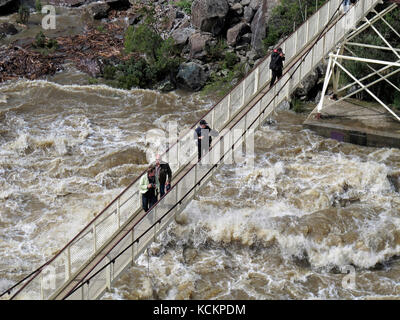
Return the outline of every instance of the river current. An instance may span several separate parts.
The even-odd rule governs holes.
[[[254,166],[224,165],[179,217],[118,281],[112,291],[105,294],[103,299],[308,299],[399,298],[400,291],[400,197],[386,176],[400,171],[400,149],[362,147],[320,137],[301,126],[307,115],[287,111],[279,113],[274,124],[264,126],[256,133]],[[146,134],[150,131],[161,138],[166,132],[168,121],[177,121],[181,130],[191,127],[214,103],[213,99],[181,92],[165,93],[148,90],[120,90],[101,85],[88,86],[84,75],[72,69],[44,81],[15,81],[0,85],[0,290],[3,290],[47,260],[77,233],[139,174],[145,169],[157,143],[146,141]]]

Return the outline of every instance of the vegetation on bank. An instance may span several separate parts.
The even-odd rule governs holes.
[[[43,55],[47,55],[51,53],[55,53],[53,52],[58,49],[59,46],[57,40],[46,37],[42,31],[41,31],[36,35],[35,40],[32,45],[35,49]]]
[[[191,15],[191,9],[193,1],[194,0],[181,0],[177,2],[176,1],[175,5],[182,9],[186,14]]]
[[[279,40],[289,35],[293,32],[322,6],[327,0],[281,0],[280,4],[272,10],[271,17],[268,23],[268,26],[266,38],[263,40],[266,52],[270,46],[274,46]]]
[[[130,26],[127,30],[125,36],[125,54],[135,53],[140,55],[139,60],[133,56],[127,60],[118,64],[109,63],[104,67],[103,74],[107,84],[116,87],[126,89],[130,89],[134,87],[147,88],[151,88],[154,84],[167,78],[173,78],[181,61],[179,55],[174,46],[174,42],[172,38],[163,39],[156,25],[154,8],[142,8],[144,19],[143,23],[137,26]]]
[[[20,23],[21,23],[26,25],[28,22],[30,16],[30,12],[29,7],[24,4],[19,7],[18,14],[17,22]]]

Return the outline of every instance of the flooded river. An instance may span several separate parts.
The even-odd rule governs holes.
[[[400,197],[386,176],[400,170],[400,150],[387,148],[378,149],[352,145],[320,137],[301,127],[306,116],[282,111],[273,125],[265,125],[255,135],[255,165],[250,168],[225,164],[176,221],[170,225],[148,252],[138,259],[137,264],[118,280],[115,287],[102,299],[305,299],[398,298],[400,292]],[[157,129],[160,135],[166,133],[168,121],[177,121],[181,129],[189,128],[215,102],[198,94],[178,92],[165,94],[148,90],[119,90],[100,85],[85,86],[88,77],[71,68],[67,73],[59,74],[46,81],[15,81],[0,85],[0,291],[5,289],[46,261],[78,232],[140,173],[145,169],[154,148],[145,141],[146,132]]]

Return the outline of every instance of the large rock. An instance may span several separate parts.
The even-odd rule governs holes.
[[[0,25],[0,36],[1,38],[1,34],[6,35],[14,35],[18,33],[18,31],[13,24],[11,24],[6,22],[1,24]]]
[[[266,37],[267,23],[269,21],[272,10],[274,8],[279,4],[279,0],[265,0],[253,1],[248,5],[254,9],[258,7],[258,8],[254,17],[251,24],[252,40],[251,44],[253,49],[257,51],[260,54],[262,54],[263,48],[263,39]]]
[[[86,8],[86,12],[87,11],[89,15],[95,19],[99,19],[106,18],[108,15],[108,11],[110,10],[110,6],[108,3],[102,2],[97,2],[89,4]]]
[[[227,33],[227,44],[231,46],[235,46],[238,41],[241,35],[245,34],[246,33],[250,30],[249,26],[247,23],[241,22],[228,30]]]
[[[294,95],[300,98],[303,98],[308,96],[310,92],[314,89],[318,82],[320,77],[319,72],[315,68],[308,76],[302,80],[298,88],[295,90]]]
[[[244,9],[243,19],[244,21],[249,23],[253,19],[255,11],[249,6],[246,6]]]
[[[196,27],[200,29],[201,31],[210,32],[214,35],[218,35],[223,29],[225,24],[226,17],[228,13],[229,9],[229,5],[227,0],[194,0],[191,10],[192,12],[192,24]]]
[[[0,0],[0,16],[10,14],[17,11],[19,6],[19,0]]]
[[[207,44],[212,40],[212,38],[211,34],[203,33],[195,33],[191,35],[189,39],[190,55],[191,58],[201,59],[207,55],[206,48]]]
[[[176,78],[178,86],[186,90],[199,91],[205,84],[208,78],[207,74],[202,66],[198,64],[193,62],[185,63],[180,65],[178,73]]]
[[[175,30],[171,33],[171,37],[174,39],[175,43],[176,46],[181,47],[187,44],[190,36],[194,33],[195,33],[195,30],[192,28],[180,28]]]

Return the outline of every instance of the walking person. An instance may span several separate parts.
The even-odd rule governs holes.
[[[145,212],[148,212],[151,207],[157,202],[157,196],[159,188],[159,182],[156,176],[155,172],[156,172],[155,168],[152,164],[147,170],[147,173],[142,176],[139,183],[139,189],[142,196],[142,207]]]
[[[155,163],[155,167],[156,177],[158,178],[159,184],[160,195],[160,199],[164,196],[165,192],[169,190],[170,189],[170,185],[172,178],[172,172],[170,167],[168,163],[161,160],[161,158],[159,154],[156,155]]]
[[[215,130],[211,129],[207,123],[203,118],[198,125],[200,126],[196,128],[194,133],[194,137],[197,141],[198,149],[198,160],[200,160],[201,159],[203,155],[207,153],[211,145],[212,141],[212,136],[218,136],[218,132]]]
[[[270,68],[272,71],[272,76],[270,86],[271,89],[277,79],[279,80],[282,76],[283,70],[283,61],[285,61],[285,56],[283,53],[281,48],[277,48],[279,49],[274,49],[272,54],[271,57]]]
[[[343,0],[343,12],[345,13],[349,10],[350,4],[351,1],[349,0]]]

